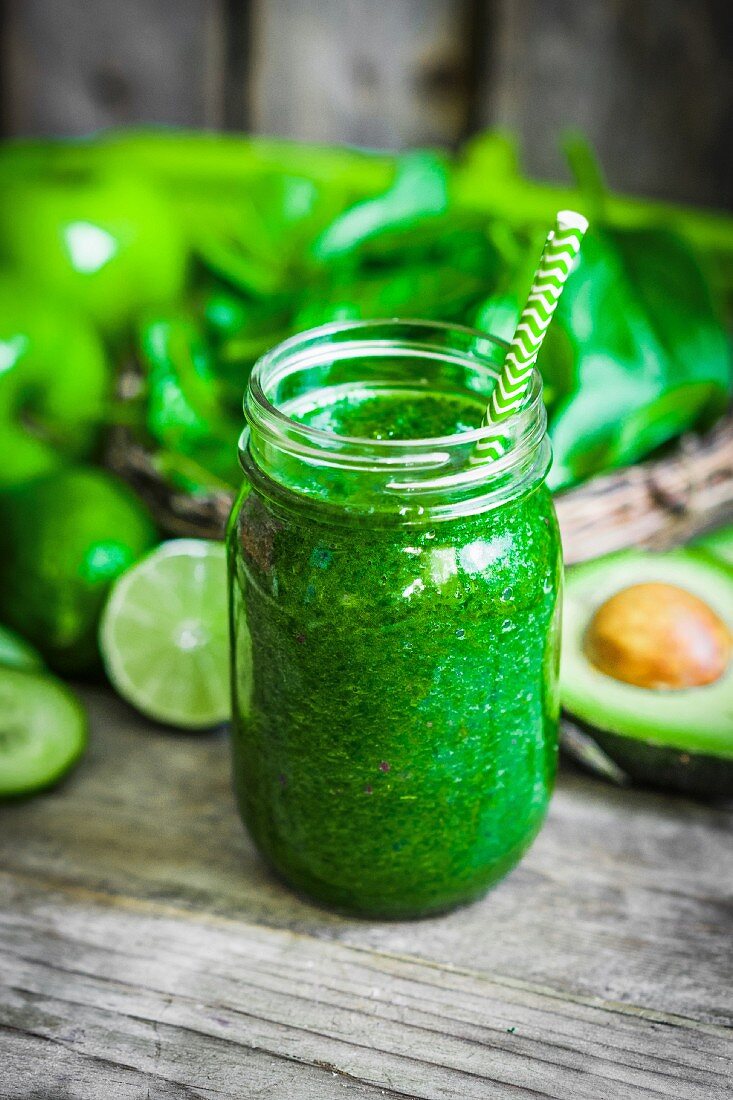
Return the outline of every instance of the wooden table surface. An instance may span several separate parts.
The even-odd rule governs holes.
[[[731,810],[637,790],[618,790],[568,769],[561,776],[547,825],[522,865],[482,902],[448,916],[419,922],[366,922],[339,918],[299,900],[265,872],[236,816],[229,788],[226,736],[184,736],[153,729],[102,690],[87,692],[94,728],[91,750],[78,771],[56,791],[0,810],[0,1097],[22,1100],[240,1100],[251,1097],[326,1100],[336,1097],[631,1099],[641,1097],[712,1100],[729,1096],[733,1072],[733,938]]]

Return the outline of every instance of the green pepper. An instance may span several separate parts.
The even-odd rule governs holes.
[[[169,205],[150,183],[131,175],[102,173],[88,167],[49,165],[37,173],[0,173],[0,257],[38,287],[68,301],[88,313],[106,334],[116,336],[128,326],[142,307],[175,299],[182,291],[186,267],[186,254],[181,234]]]
[[[93,326],[76,310],[12,276],[4,275],[0,277],[0,453],[0,488],[7,488],[48,472],[68,462],[89,457],[95,446],[101,425],[105,418],[109,391],[109,375],[104,350]]]

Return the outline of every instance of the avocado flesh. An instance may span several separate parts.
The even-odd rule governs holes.
[[[697,540],[694,545],[733,567],[733,524],[726,526],[713,531]]]
[[[660,582],[675,585],[695,594],[716,612],[733,634],[733,568],[701,551],[679,550],[659,555],[631,550],[576,567],[568,572],[565,589],[561,691],[563,705],[585,728],[609,756],[634,780],[700,794],[733,794],[733,660],[719,680],[705,686],[673,691],[652,690],[619,681],[595,669],[583,651],[584,634],[597,608],[621,589],[647,582]]]

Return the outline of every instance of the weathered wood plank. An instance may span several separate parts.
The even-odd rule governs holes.
[[[4,913],[0,919],[0,973],[7,990],[0,999],[0,1020],[97,1062],[96,1079],[101,1093],[111,1063],[115,1075],[124,1065],[206,1097],[255,1095],[248,1059],[252,1051],[340,1074],[343,1080],[387,1090],[387,1094],[450,1100],[536,1096],[576,1100],[620,1096],[627,1100],[669,1096],[672,1079],[676,1100],[722,1100],[733,1071],[733,1042],[725,1029],[675,1017],[579,999],[567,999],[527,984],[476,976],[454,969],[201,913],[193,914],[146,902],[120,902],[73,889],[50,895],[41,883],[8,880],[3,883]],[[298,1097],[330,1095],[299,1084]],[[267,1069],[256,1085],[269,1084]]]
[[[224,24],[221,0],[124,0],[96,0],[92,5],[85,0],[7,0],[2,52],[4,129],[9,133],[79,134],[110,125],[145,122],[202,126],[221,124],[224,96]]]
[[[301,931],[362,947],[403,954],[547,986],[571,996],[592,996],[719,1023],[733,1022],[733,916],[729,892],[733,881],[733,827],[730,810],[635,790],[619,790],[571,772],[562,775],[546,828],[520,867],[479,904],[432,921],[399,923],[349,921],[306,904],[272,878],[262,866],[235,814],[230,789],[227,743],[222,735],[197,737],[158,732],[102,690],[86,692],[95,726],[90,755],[65,785],[43,797],[0,808],[0,867],[104,891]]]
[[[398,147],[431,143],[452,144],[465,133],[469,108],[470,26],[471,0],[317,0],[254,0],[252,11],[252,68],[247,94],[251,107],[251,125],[255,130],[321,142],[344,141],[367,146]]]
[[[136,1038],[122,1038],[106,1012],[83,1011],[65,1001],[58,1006],[58,1034],[30,1033],[23,1028],[0,1026],[0,1064],[3,1073],[0,1095],[5,1100],[114,1100],[243,1100],[264,1095],[274,1100],[344,1100],[344,1088],[349,1087],[348,1100],[379,1100],[401,1097],[405,1094],[349,1081],[328,1065],[312,1066],[266,1052],[151,1021],[142,1021]],[[27,1025],[48,1028],[49,1012],[36,1006],[39,999],[30,997],[23,1015]],[[154,1068],[139,1069],[123,1060],[141,1058],[140,1044],[146,1051],[143,1063]],[[12,1002],[22,1000],[11,991],[8,1006],[0,1015],[13,1016]],[[81,1033],[94,1032],[95,1040],[81,1044],[78,1040]],[[123,1021],[122,1033],[132,1026],[132,1018]]]
[[[541,178],[562,178],[566,172],[558,146],[561,133],[571,127],[580,129],[596,148],[611,185],[616,189],[725,207],[733,201],[730,134],[733,115],[733,75],[730,64],[730,0],[515,0],[499,0],[493,7],[492,31],[478,45],[484,77],[476,114],[476,122],[502,126],[520,133],[527,170]]]

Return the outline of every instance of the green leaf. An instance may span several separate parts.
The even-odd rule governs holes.
[[[597,227],[605,218],[608,196],[608,192],[600,165],[592,147],[582,134],[572,131],[564,136],[562,143],[563,150],[572,175],[582,195],[584,208],[591,224]]]
[[[196,235],[195,246],[196,253],[207,269],[230,286],[248,295],[265,297],[286,293],[301,280],[303,270],[312,263],[308,253],[312,242],[324,228],[345,209],[352,197],[351,192],[341,187],[320,186],[308,178],[286,174],[270,174],[251,181],[246,193],[241,195],[236,209],[228,206],[204,219]]]
[[[361,263],[333,265],[319,290],[315,286],[294,320],[294,328],[306,328],[336,320],[405,316],[465,322],[478,301],[495,285],[499,263],[496,251],[483,232],[446,219],[435,220],[429,232],[423,225],[414,239],[395,254],[385,254],[377,261],[373,255],[361,257]]]
[[[392,186],[382,194],[355,204],[333,221],[314,243],[311,254],[317,261],[324,262],[340,258],[386,235],[412,228],[417,224],[444,214],[449,206],[448,166],[444,159],[432,153],[418,152],[406,155],[400,160]]]
[[[238,421],[227,415],[213,370],[210,354],[196,325],[189,318],[172,317],[152,320],[142,328],[140,343],[141,359],[147,371],[147,428],[152,438],[165,449],[189,457],[203,468],[209,470],[215,478],[237,484],[236,444],[239,431]]]
[[[551,418],[550,431],[555,457],[549,483],[557,490],[602,470],[634,462],[684,430],[707,423],[724,409],[731,390],[731,362],[726,338],[714,309],[709,290],[691,251],[675,235],[657,230],[618,232],[591,230],[584,241],[579,264],[567,283],[553,324],[565,337],[571,360],[571,391],[558,404]]]

